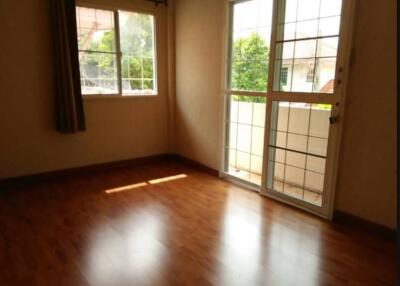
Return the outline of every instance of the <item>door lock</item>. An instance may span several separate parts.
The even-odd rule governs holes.
[[[330,124],[334,124],[338,122],[340,117],[338,116],[340,115],[335,115],[337,116],[330,116],[329,119]]]

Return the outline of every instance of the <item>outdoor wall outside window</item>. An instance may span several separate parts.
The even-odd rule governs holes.
[[[272,116],[270,129],[268,171],[267,185],[270,189],[312,204],[321,207],[324,188],[325,167],[326,163],[329,132],[329,119],[331,111],[331,105],[326,105],[294,102],[272,101]]]
[[[154,16],[135,12],[116,10],[105,10],[81,7],[77,7],[77,21],[79,54],[82,94],[87,95],[93,94],[112,95],[154,95],[157,93],[154,21]]]

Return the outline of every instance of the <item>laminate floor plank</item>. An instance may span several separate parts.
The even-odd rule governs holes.
[[[85,174],[67,177],[22,187],[0,190],[0,285],[85,285],[101,286],[138,285],[324,285],[395,285],[396,273],[395,243],[346,226],[328,222],[312,215],[263,197],[258,194],[196,170],[180,163],[162,162],[140,166],[120,168],[89,175]]]

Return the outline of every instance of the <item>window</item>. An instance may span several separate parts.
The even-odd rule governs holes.
[[[287,85],[288,73],[288,67],[282,67],[281,72],[280,78],[281,82],[281,84],[285,86]]]
[[[230,44],[231,50],[231,55],[229,59],[229,72],[230,76],[228,86],[233,90],[266,92],[269,61],[270,39],[272,19],[272,0],[265,1],[263,0],[254,0],[250,1],[242,1],[234,2],[231,6],[232,19],[231,32],[231,40]]]
[[[314,77],[314,65],[309,65],[307,70],[306,81],[307,82],[311,82],[312,84]]]
[[[81,7],[77,7],[77,18],[78,40],[82,94],[86,95],[93,94],[122,95],[153,95],[157,92],[154,29],[154,16],[145,14],[118,10],[104,10]]]
[[[253,184],[257,186],[261,186],[261,178],[263,158],[263,143],[266,103],[266,96],[268,77],[270,44],[273,4],[273,0],[252,0],[250,1],[239,1],[231,2],[230,9],[232,20],[230,28],[230,54],[228,60],[228,72],[227,85],[233,92],[227,95],[228,116],[226,118],[226,136],[227,140],[225,146],[225,172],[229,175]],[[248,95],[255,92],[258,94]]]
[[[337,55],[340,26],[342,0],[288,0],[284,1],[278,1],[277,28],[275,47],[275,65],[274,82],[273,91],[299,92],[318,93],[333,93],[333,89],[327,89],[325,86],[335,78],[336,60]],[[288,86],[283,86],[279,77],[283,75],[278,70],[283,66],[289,67],[288,74],[291,79]],[[312,66],[312,72],[308,67]]]

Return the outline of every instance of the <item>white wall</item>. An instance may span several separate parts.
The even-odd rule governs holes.
[[[177,153],[216,169],[219,169],[221,150],[220,140],[222,123],[222,94],[221,85],[223,37],[224,13],[223,0],[177,0],[176,5],[176,118],[176,149]]]
[[[396,115],[396,92],[397,88],[396,73],[396,64],[397,60],[396,51],[397,38],[396,33],[396,0],[390,0],[380,1],[368,0],[357,1],[353,58],[349,81],[344,127],[341,158],[339,168],[337,197],[336,204],[338,209],[369,220],[392,228],[396,228],[397,176],[396,160],[397,156]]]

